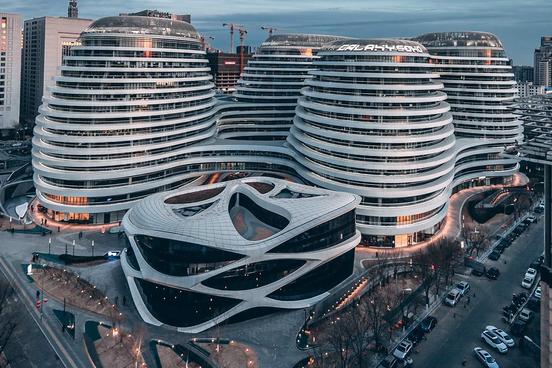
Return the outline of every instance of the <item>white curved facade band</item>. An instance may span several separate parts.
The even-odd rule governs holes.
[[[328,291],[353,273],[354,249],[360,240],[360,234],[355,227],[355,209],[360,200],[357,196],[292,183],[283,180],[260,177],[254,177],[190,189],[156,194],[136,204],[124,217],[123,226],[129,240],[129,246],[121,257],[121,262],[133,299],[142,318],[150,324],[172,326],[182,332],[198,333],[228,319],[237,320],[285,309],[297,309],[310,307],[329,295]]]
[[[313,61],[317,58],[316,53],[323,45],[345,37],[302,34],[278,34],[270,37],[260,46],[255,54],[248,62],[233,94],[234,103],[223,109],[220,115],[219,130],[219,137],[227,139],[268,140],[285,140],[291,126],[298,97],[306,79],[311,78],[309,71],[313,69]]]
[[[426,46],[432,57],[435,72],[440,74],[451,110],[458,144],[458,153],[454,186],[473,179],[486,184],[503,180],[514,174],[519,166],[516,160],[501,157],[504,148],[522,140],[522,124],[514,113],[514,101],[516,90],[516,84],[509,60],[499,39],[493,34],[482,32],[447,32],[443,33],[431,33],[420,36],[414,39]]]
[[[321,57],[314,62],[315,69],[302,92],[288,141],[295,159],[301,164],[299,174],[317,186],[354,193],[363,198],[357,210],[357,225],[363,236],[363,242],[370,245],[402,247],[424,240],[438,231],[446,213],[454,171],[455,140],[451,114],[442,85],[432,68],[427,50],[418,43],[410,41],[377,39],[373,40],[351,40],[337,41],[323,48],[317,55]]]
[[[175,188],[196,179],[197,175],[184,174],[171,165],[181,150],[214,136],[216,132],[216,121],[213,114],[215,102],[209,67],[197,33],[191,25],[185,22],[155,18],[122,16],[103,18],[95,22],[81,34],[81,46],[72,47],[70,56],[66,56],[54,85],[44,97],[34,132],[33,145],[33,164],[38,199],[56,220],[72,220],[105,223],[121,220],[124,213],[136,201],[156,192]]]

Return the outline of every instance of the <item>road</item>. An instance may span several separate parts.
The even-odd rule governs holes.
[[[480,334],[486,325],[493,325],[508,332],[508,327],[501,319],[501,308],[510,303],[512,294],[523,290],[520,285],[522,278],[530,263],[543,252],[543,219],[537,224],[532,224],[530,229],[526,231],[506,250],[498,261],[486,260],[487,267],[494,266],[500,269],[501,274],[498,280],[490,280],[485,277],[477,277],[469,275],[458,275],[457,281],[466,280],[471,284],[470,305],[464,306],[466,297],[454,308],[443,306],[439,307],[433,314],[439,321],[437,327],[415,348],[417,352],[412,355],[416,367],[482,367],[472,351],[475,346],[480,346],[489,351],[497,361],[501,368],[527,368],[538,367],[538,362],[520,352],[519,348],[515,347],[505,355],[501,355],[490,348],[481,341]],[[466,365],[461,364],[465,359]],[[516,337],[516,344],[520,341]]]

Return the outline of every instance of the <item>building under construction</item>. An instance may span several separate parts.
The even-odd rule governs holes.
[[[240,75],[241,66],[240,57],[240,45],[236,49],[236,53],[225,53],[218,50],[207,53],[207,56],[213,77],[213,81],[216,87],[220,92],[227,93],[231,93],[235,91],[236,85]],[[250,46],[243,46],[243,62],[245,66],[252,55],[251,48]]]

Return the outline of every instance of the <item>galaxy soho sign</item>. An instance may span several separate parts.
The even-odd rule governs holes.
[[[420,53],[424,53],[426,52],[422,46],[418,45],[414,45],[396,44],[398,45],[390,44],[343,44],[336,48],[336,51],[364,51],[387,52],[397,52]]]

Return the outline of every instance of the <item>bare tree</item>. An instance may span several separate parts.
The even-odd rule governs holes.
[[[5,359],[4,352],[6,347],[10,341],[13,334],[18,324],[13,319],[8,317],[9,300],[13,296],[14,292],[13,288],[6,282],[0,279],[0,368],[7,367],[10,363]]]

